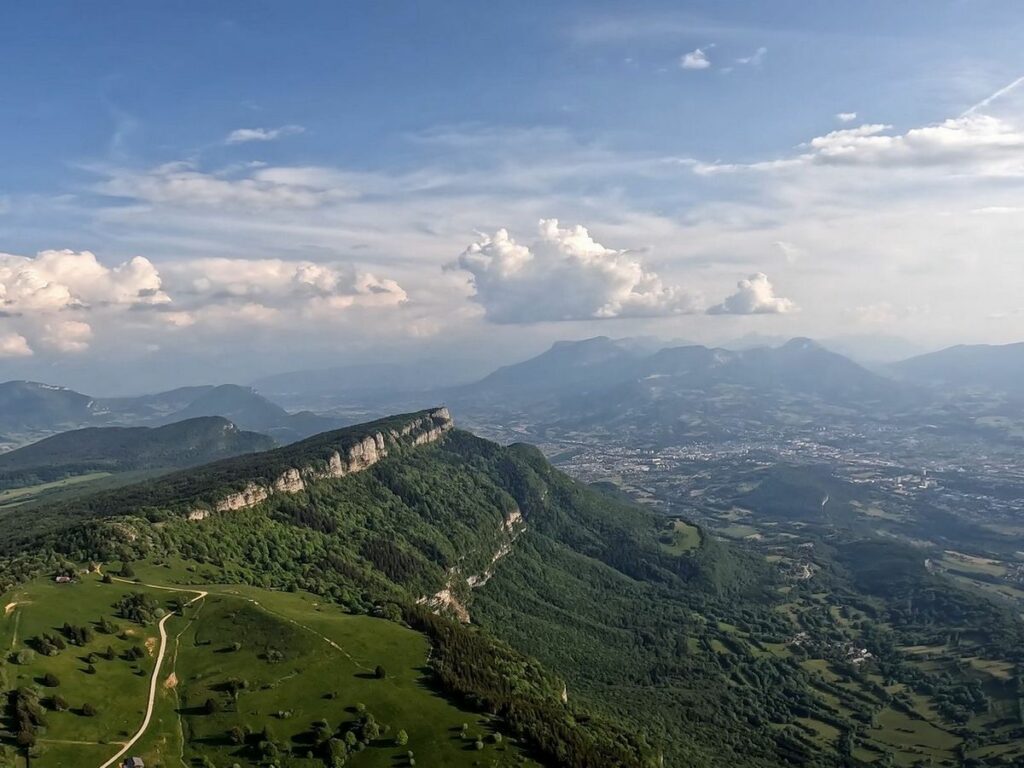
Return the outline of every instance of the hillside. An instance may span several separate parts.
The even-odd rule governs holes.
[[[926,753],[944,764],[963,740],[951,734],[985,705],[1005,710],[1013,696],[1000,686],[975,695],[979,678],[957,653],[1014,664],[1024,639],[1011,612],[962,592],[922,565],[923,555],[909,547],[837,540],[801,551],[814,578],[794,581],[786,568],[629,502],[623,495],[583,486],[552,468],[538,451],[525,445],[502,447],[455,428],[446,409],[430,409],[336,431],[254,456],[238,457],[30,513],[5,511],[0,538],[5,589],[17,589],[18,582],[94,562],[156,580],[163,573],[180,583],[315,594],[318,601],[355,616],[377,616],[408,624],[431,642],[428,682],[467,707],[495,714],[497,726],[547,765],[592,768],[668,765],[710,766],[863,765],[898,754],[901,766]],[[195,753],[225,757],[218,734],[238,719],[219,718],[216,696],[208,721],[196,722]],[[275,749],[300,755],[307,723],[249,722],[254,732],[269,724]],[[268,713],[287,695],[239,693],[247,711]],[[920,644],[943,651],[934,667],[918,668],[904,649]],[[976,726],[991,746],[1011,737],[1016,720]],[[916,717],[935,743],[925,750],[899,740]],[[221,692],[194,676],[181,683],[201,700]],[[985,630],[958,640],[957,651],[944,645],[951,631],[965,623]],[[876,662],[857,668],[842,650],[867,646]],[[265,677],[257,658],[236,661],[248,678]],[[241,764],[258,765],[260,759],[243,750],[229,754]],[[224,622],[249,621],[239,611],[220,606]],[[352,755],[352,765],[376,765],[376,758]],[[232,635],[227,628],[215,635],[218,648]],[[666,538],[666,528],[696,534]],[[879,565],[900,577],[887,583]]]
[[[27,433],[50,432],[77,427],[95,418],[95,403],[93,398],[66,388],[28,381],[9,381],[0,383],[0,434],[7,438],[12,433]]]
[[[62,478],[94,472],[120,472],[145,469],[170,469],[197,465],[236,455],[268,450],[274,446],[273,440],[265,435],[240,430],[225,418],[214,416],[190,419],[155,428],[139,427],[96,427],[64,432],[10,452],[0,455],[0,489],[52,482]]]
[[[268,434],[281,442],[291,442],[340,426],[337,421],[308,412],[291,413],[262,396],[253,389],[236,385],[221,385],[202,392],[186,406],[166,417],[165,420],[179,420],[207,416],[222,416],[247,429]]]
[[[892,365],[891,369],[901,378],[928,386],[992,389],[1020,395],[1024,392],[1024,343],[1002,345],[959,345],[931,353],[910,358]]]

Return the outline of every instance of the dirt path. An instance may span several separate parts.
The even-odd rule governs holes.
[[[160,643],[151,679],[148,703],[143,723],[133,737],[123,744],[122,749],[99,768],[109,768],[117,763],[145,734],[151,720],[158,688],[159,676],[167,649],[168,641],[165,624],[174,614],[169,612],[158,624]],[[347,658],[356,667],[361,670],[370,670],[358,661],[337,643],[313,628],[271,609],[254,599],[230,592],[215,592],[214,595],[246,600],[262,610],[294,625],[316,636]],[[173,587],[151,584],[113,577],[114,581],[166,591],[190,593],[196,595],[185,604],[190,605],[208,596],[211,592],[181,587]],[[178,641],[184,630],[174,638],[175,642],[174,657],[176,657]],[[177,694],[174,685],[167,686]],[[182,732],[182,747],[184,741]],[[178,680],[174,676],[174,683]]]
[[[108,768],[118,762],[144,735],[150,723],[155,704],[160,672],[167,647],[166,623],[175,613],[169,613],[158,622],[160,642],[150,683],[148,702],[144,719],[139,729],[129,741],[125,743],[120,751],[99,767]],[[145,587],[175,592],[188,592],[196,595],[185,604],[190,605],[206,597],[208,593],[204,591],[178,588],[174,588],[148,584],[140,584]],[[137,583],[122,579],[114,579],[128,583]]]

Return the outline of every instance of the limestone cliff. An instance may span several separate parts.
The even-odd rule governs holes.
[[[251,480],[239,491],[226,494],[212,503],[194,507],[187,513],[188,520],[201,521],[214,512],[228,512],[252,507],[277,494],[289,494],[301,492],[310,484],[327,479],[339,478],[368,469],[386,457],[398,446],[405,445],[414,447],[436,442],[455,426],[447,408],[441,407],[413,414],[404,423],[389,423],[380,429],[355,438],[344,429],[337,433],[339,443],[336,447],[326,446],[319,460],[303,466],[294,466],[286,468],[270,481]],[[311,439],[322,445],[335,433],[328,433]]]

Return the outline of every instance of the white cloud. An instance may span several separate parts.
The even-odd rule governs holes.
[[[777,171],[809,165],[848,166],[880,169],[887,172],[899,168],[937,170],[945,174],[1010,177],[1024,176],[1024,127],[1006,119],[974,112],[938,123],[909,130],[903,133],[894,133],[892,125],[868,124],[834,131],[814,138],[802,146],[803,152],[789,158],[745,164],[695,164],[694,171],[701,175],[748,170]]]
[[[838,112],[835,116],[838,121],[845,123],[853,122],[858,116],[857,112]]]
[[[266,307],[299,310],[339,310],[354,307],[384,307],[401,305],[408,300],[407,294],[395,280],[384,278],[343,265],[273,259],[243,259],[214,258],[188,261],[167,266],[168,273],[180,287],[180,296],[188,302],[201,305],[221,301],[237,300]]]
[[[0,312],[17,332],[0,337],[0,356],[30,355],[35,344],[58,353],[85,352],[93,343],[110,344],[149,341],[158,333],[200,326],[205,333],[243,334],[247,327],[277,325],[282,332],[315,330],[317,323],[334,323],[351,310],[384,310],[405,305],[409,297],[398,282],[343,263],[251,258],[172,259],[158,266],[140,256],[114,267],[104,266],[90,251],[50,250],[28,257],[0,253]]]
[[[43,339],[48,345],[61,352],[81,352],[87,350],[93,335],[93,330],[89,324],[81,321],[73,320],[65,320],[45,324]]]
[[[660,277],[628,251],[609,249],[594,240],[584,227],[560,228],[556,219],[543,219],[539,225],[539,238],[529,246],[517,243],[504,228],[491,235],[485,235],[465,249],[453,266],[471,273],[472,299],[484,307],[487,318],[496,323],[527,323],[532,322],[670,316],[698,311],[696,298],[677,287],[665,285]]]
[[[711,63],[705,51],[701,47],[694,50],[683,55],[680,59],[679,64],[681,68],[688,70],[702,70],[710,67]]]
[[[159,273],[151,262],[142,257],[136,257],[116,267],[103,266],[90,251],[48,250],[31,257],[0,253],[0,309],[9,314],[41,313],[109,305],[155,305],[167,303],[170,299],[162,289]]]
[[[719,304],[708,309],[708,314],[734,314],[741,315],[764,314],[785,314],[796,310],[795,304],[787,298],[777,297],[767,276],[763,273],[757,273],[738,282],[736,292],[726,298]]]
[[[751,55],[744,57],[737,58],[736,63],[740,65],[758,67],[762,65],[766,56],[767,56],[768,50],[765,46],[761,46]]]
[[[783,240],[779,240],[772,243],[783,256],[788,264],[793,265],[799,261],[803,254],[803,250],[793,243]]]
[[[298,125],[288,125],[273,129],[257,128],[243,128],[232,131],[225,139],[226,144],[236,144],[256,141],[260,142],[271,141],[285,136],[301,134],[305,129]]]
[[[147,203],[187,208],[210,208],[311,209],[348,196],[347,192],[337,186],[335,179],[303,171],[308,169],[257,168],[240,177],[227,173],[210,173],[199,171],[190,163],[179,162],[162,165],[145,172],[109,171],[109,178],[97,187],[98,192],[109,196],[130,198]]]
[[[25,357],[33,355],[33,351],[29,345],[27,339],[23,336],[17,333],[11,332],[0,333],[0,358],[6,358]]]

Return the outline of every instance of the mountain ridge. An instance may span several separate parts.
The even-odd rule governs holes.
[[[185,420],[158,427],[89,427],[60,433],[0,455],[0,488],[49,482],[65,477],[92,472],[119,472],[143,469],[171,469],[207,463],[221,458],[267,450],[274,446],[274,441],[268,436],[238,429],[232,422],[218,415]]]

